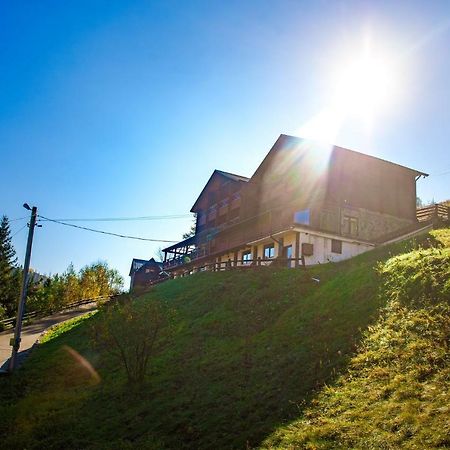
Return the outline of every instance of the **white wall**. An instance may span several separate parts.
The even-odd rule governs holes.
[[[342,241],[342,254],[331,252],[331,238],[315,235],[311,233],[300,232],[300,253],[302,243],[306,243],[313,244],[314,248],[313,247],[314,254],[311,256],[305,256],[305,261],[306,265],[322,264],[329,262],[335,262],[351,258],[374,248],[372,245],[354,242]]]

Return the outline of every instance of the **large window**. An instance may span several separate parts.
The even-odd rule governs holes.
[[[358,234],[358,229],[359,225],[358,222],[358,218],[348,216],[344,216],[343,219],[343,231],[342,229],[343,234],[346,234],[352,236],[357,236]]]
[[[252,254],[250,250],[248,251],[244,251],[242,254],[242,258],[243,264],[251,264],[252,260]]]
[[[274,244],[264,245],[264,259],[274,258],[275,254],[275,249]]]

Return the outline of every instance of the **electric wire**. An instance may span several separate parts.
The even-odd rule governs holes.
[[[176,214],[172,215],[151,216],[129,217],[123,217],[101,218],[64,218],[52,219],[54,220],[66,222],[102,222],[125,221],[137,221],[156,220],[183,219],[192,217],[192,214]],[[45,221],[46,219],[42,219]]]
[[[116,233],[95,229],[90,228],[77,225],[68,223],[58,220],[45,217],[38,214],[38,217],[41,219],[66,226],[67,226],[84,230],[102,234],[115,236],[117,237],[137,240],[155,242],[174,243],[178,242],[175,240],[171,240],[155,239],[138,237],[134,236],[124,235]]]
[[[445,175],[450,174],[450,170],[449,170],[436,174],[432,175],[434,176],[441,176]]]
[[[26,224],[23,226],[11,236],[11,239],[17,235],[19,233],[25,228],[26,228],[28,224]]]
[[[29,216],[24,216],[24,217],[12,219],[8,219],[8,221],[9,223],[25,219],[29,218],[27,217]]]

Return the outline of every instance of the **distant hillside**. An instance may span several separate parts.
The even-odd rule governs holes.
[[[372,430],[382,430],[392,441],[399,432],[422,437],[417,442],[425,442],[432,435],[431,445],[444,445],[436,427],[443,427],[444,404],[439,396],[448,381],[448,366],[442,350],[449,329],[445,313],[449,296],[448,249],[438,242],[450,238],[448,230],[410,242],[377,249],[348,261],[305,269],[266,269],[217,273],[202,273],[164,283],[135,301],[136,312],[144,302],[160,302],[170,305],[175,313],[173,336],[157,354],[144,386],[132,388],[126,384],[124,371],[105,353],[92,348],[92,325],[104,321],[105,313],[101,312],[88,319],[67,324],[50,334],[14,378],[1,380],[0,430],[4,448],[72,448],[227,449],[263,446],[285,448],[334,448],[354,442],[356,449]],[[90,362],[99,374],[100,382],[86,368],[65,346],[75,350]],[[421,417],[414,408],[417,392],[421,392]],[[390,405],[388,409],[378,409],[377,403]],[[416,250],[419,244],[428,249]],[[364,428],[364,413],[368,418]]]

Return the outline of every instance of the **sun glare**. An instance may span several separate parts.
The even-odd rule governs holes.
[[[334,106],[348,116],[355,116],[360,117],[365,120],[370,119],[390,102],[394,93],[394,81],[393,72],[387,62],[369,57],[365,57],[360,60],[345,64],[338,73],[336,83],[336,91],[334,101]]]
[[[324,142],[334,143],[342,129],[348,123],[355,120],[364,126],[367,132],[371,134],[376,117],[391,107],[398,96],[399,88],[395,75],[396,71],[390,60],[372,52],[368,43],[360,56],[341,58],[334,71],[330,71],[330,79],[331,93],[328,104],[317,114],[301,125],[295,133],[299,136]]]

